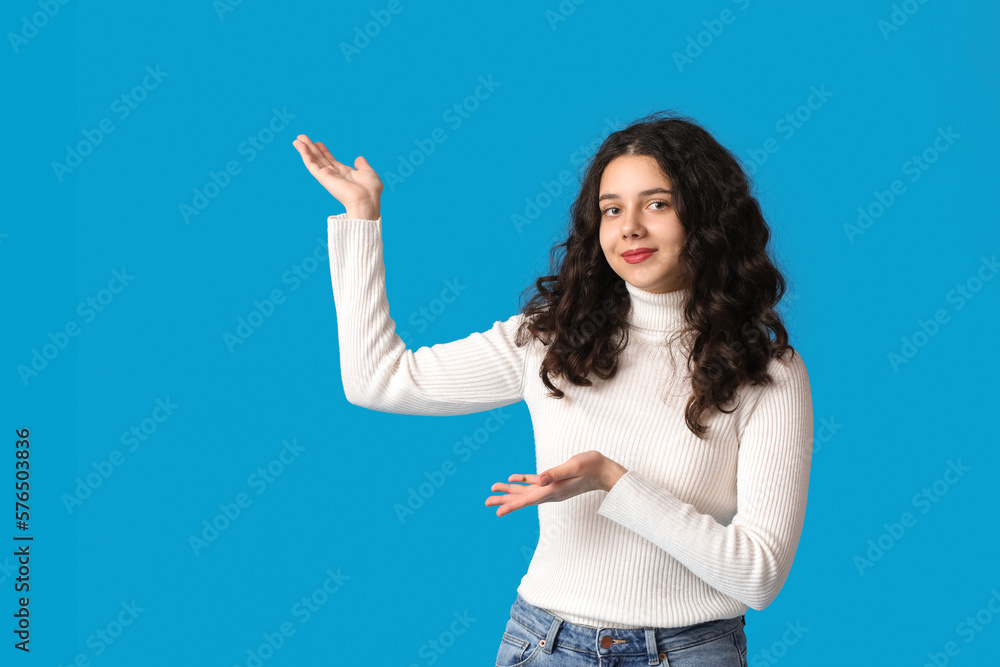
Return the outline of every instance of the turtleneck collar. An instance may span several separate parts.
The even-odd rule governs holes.
[[[688,295],[688,289],[682,289],[664,293],[654,293],[634,286],[626,281],[626,286],[631,298],[631,308],[628,319],[631,328],[640,333],[646,333],[657,335],[669,334],[684,328],[683,308],[684,303]]]

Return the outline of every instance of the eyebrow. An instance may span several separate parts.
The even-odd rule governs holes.
[[[661,187],[654,188],[645,190],[639,193],[640,198],[649,195],[659,193],[673,194],[672,191]],[[621,197],[617,194],[611,193],[600,195],[598,202],[608,199],[615,199]]]

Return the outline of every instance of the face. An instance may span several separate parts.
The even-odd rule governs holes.
[[[623,155],[617,157],[606,166],[601,179],[598,204],[601,210],[600,242],[607,260],[614,271],[631,285],[650,292],[661,293],[674,291],[683,287],[680,274],[679,254],[684,242],[685,233],[674,208],[674,196],[670,180],[651,156]],[[642,249],[651,251],[629,257],[622,255],[628,251]]]

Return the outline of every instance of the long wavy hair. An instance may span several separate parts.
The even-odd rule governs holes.
[[[793,349],[776,306],[786,292],[786,281],[771,259],[767,246],[770,232],[757,200],[751,193],[751,180],[735,156],[692,119],[669,110],[654,112],[609,135],[587,165],[578,196],[570,208],[568,237],[550,250],[550,275],[539,277],[533,285],[534,295],[521,310],[526,316],[515,338],[522,346],[530,335],[547,347],[538,373],[552,398],[564,398],[564,392],[553,385],[551,378],[562,377],[577,386],[591,386],[590,373],[606,380],[617,375],[619,354],[627,347],[630,298],[624,280],[609,266],[600,242],[599,187],[604,170],[611,161],[621,155],[651,156],[671,181],[675,209],[686,237],[678,260],[689,296],[682,306],[685,324],[676,336],[684,338],[692,391],[685,410],[685,423],[701,439],[709,429],[700,422],[704,412],[713,408],[728,414],[737,408],[724,409],[744,383],[769,385],[774,379],[765,371],[770,359]]]

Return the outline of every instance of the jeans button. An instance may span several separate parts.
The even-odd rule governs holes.
[[[605,635],[601,640],[600,644],[602,648],[606,649],[611,647],[613,643],[612,637]]]

